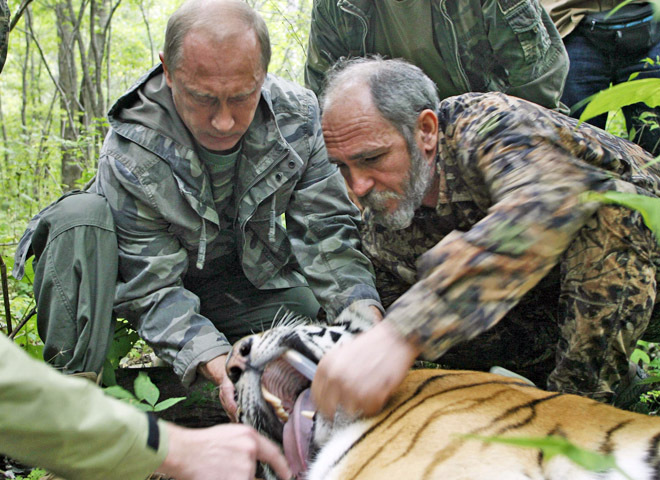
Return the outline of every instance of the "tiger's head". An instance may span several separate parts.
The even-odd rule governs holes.
[[[282,356],[291,348],[315,363],[331,348],[369,327],[372,323],[356,309],[349,308],[341,317],[343,322],[332,326],[316,324],[307,318],[289,313],[277,320],[274,327],[264,332],[246,337],[235,343],[228,357],[226,367],[228,375],[235,386],[239,421],[253,426],[264,435],[283,446],[287,458],[295,473],[300,473],[306,469],[306,459],[329,436],[332,429],[342,422],[337,418],[331,423],[313,416],[315,409],[311,402],[309,391],[311,381],[296,370]]]

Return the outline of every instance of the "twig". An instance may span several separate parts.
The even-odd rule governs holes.
[[[9,290],[7,276],[6,266],[4,261],[0,255],[0,273],[2,285],[2,291],[4,304],[5,314],[7,326],[7,333],[11,336],[13,330],[12,325],[10,305],[9,296]]]
[[[13,333],[9,336],[10,339],[14,339],[17,334],[25,325],[30,319],[30,318],[36,314],[36,308],[35,306],[28,314],[17,326]]]
[[[11,20],[10,27],[10,33],[20,19],[25,10],[32,0],[23,0],[18,10],[14,16]]]

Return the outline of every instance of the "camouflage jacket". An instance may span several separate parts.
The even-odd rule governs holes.
[[[598,207],[598,203],[580,201],[582,192],[614,190],[657,197],[660,193],[660,169],[656,166],[641,168],[654,158],[634,144],[610,135],[585,123],[578,127],[576,120],[516,98],[497,93],[463,95],[446,99],[439,106],[440,135],[437,164],[440,191],[436,208],[420,207],[411,226],[399,231],[388,231],[372,222],[369,211],[365,211],[362,233],[363,249],[372,260],[377,274],[377,286],[385,306],[390,305],[385,319],[407,338],[423,347],[427,359],[437,358],[455,344],[472,338],[495,324],[559,262],[560,257],[576,234]]]
[[[456,93],[498,91],[524,98],[550,108],[559,108],[564,83],[568,70],[568,57],[560,37],[549,17],[536,0],[430,0],[436,49],[446,53],[446,77]],[[361,56],[377,53],[387,56],[389,52],[375,52],[370,28],[370,18],[373,14],[373,0],[315,0],[312,15],[305,75],[306,84],[318,94],[322,91],[325,72],[342,56]]]
[[[10,19],[10,13],[7,2],[6,0],[0,0],[0,72],[2,72],[5,62],[7,56],[8,46],[8,42]]]
[[[94,190],[108,198],[116,224],[120,254],[120,280],[117,286],[115,312],[137,324],[139,332],[187,383],[194,378],[197,365],[229,351],[229,343],[199,311],[199,299],[181,285],[184,274],[217,275],[210,261],[225,254],[217,246],[219,218],[212,195],[210,176],[195,151],[194,142],[176,112],[160,65],[140,79],[109,111],[110,130],[102,148]],[[316,98],[309,90],[269,75],[262,88],[262,96],[254,119],[244,137],[235,180],[236,216],[234,227],[239,260],[249,281],[261,290],[309,285],[331,319],[354,300],[378,301],[371,264],[359,250],[358,211],[350,202],[340,172],[327,161]],[[281,222],[284,213],[287,227]]]

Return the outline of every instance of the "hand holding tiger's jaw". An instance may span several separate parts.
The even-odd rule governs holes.
[[[318,410],[325,418],[332,419],[339,408],[349,415],[362,414],[368,416],[376,415],[383,407],[393,392],[400,384],[420,352],[417,348],[411,345],[386,323],[381,322],[370,330],[345,343],[337,345],[322,357],[312,384],[312,398]]]
[[[202,365],[199,368],[200,373],[219,387],[219,396],[221,404],[232,422],[237,422],[237,406],[234,398],[235,390],[233,384],[226,374],[225,367],[227,355],[221,355]]]

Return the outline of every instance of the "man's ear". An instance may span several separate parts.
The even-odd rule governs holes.
[[[437,147],[438,135],[438,118],[435,112],[430,109],[425,109],[419,114],[417,122],[417,139],[420,149],[427,154],[434,151]]]
[[[167,84],[171,89],[172,87],[172,83],[171,74],[165,61],[163,52],[159,52],[159,58],[163,66],[164,73],[166,80]]]

